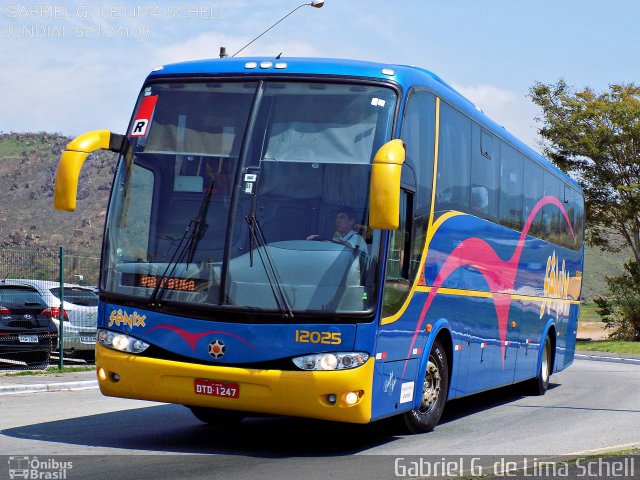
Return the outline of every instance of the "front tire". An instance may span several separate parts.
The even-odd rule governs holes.
[[[423,433],[432,431],[438,423],[442,415],[446,401],[448,392],[449,380],[448,360],[444,349],[440,339],[436,339],[429,355],[426,371],[422,387],[420,407],[403,414],[407,428],[413,433]]]

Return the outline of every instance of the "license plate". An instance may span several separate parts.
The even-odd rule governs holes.
[[[219,397],[234,398],[239,398],[239,385],[234,383],[229,383],[216,381],[205,379],[194,379],[194,390],[196,394]]]
[[[37,335],[19,335],[18,337],[20,342],[23,343],[38,343],[38,339]]]
[[[83,343],[95,343],[96,341],[96,336],[94,335],[81,335],[80,338]]]

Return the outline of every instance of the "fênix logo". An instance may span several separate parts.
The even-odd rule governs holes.
[[[131,315],[125,312],[121,309],[112,311],[109,318],[108,328],[114,325],[118,326],[123,325],[127,325],[131,328],[136,327],[145,327],[146,315],[139,315],[135,310]]]
[[[67,479],[67,472],[73,468],[73,462],[69,461],[65,461],[49,458],[42,460],[37,457],[19,456],[10,456],[8,460],[9,472],[9,478],[13,480],[18,478],[27,479],[50,480],[63,480]]]
[[[571,278],[569,273],[565,267],[565,261],[563,260],[561,266],[554,250],[553,255],[548,258],[545,274],[543,292],[544,298],[540,313],[540,318],[542,318],[546,310],[549,315],[553,310],[557,316],[568,314],[569,307],[569,303],[564,300],[568,300]]]

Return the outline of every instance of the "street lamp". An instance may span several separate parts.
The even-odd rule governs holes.
[[[298,6],[267,29],[248,43],[235,53],[231,56],[234,57],[273,28],[295,12],[299,9],[305,6],[311,6],[315,8],[321,8],[324,4],[324,0],[312,0],[311,2],[302,4]]]

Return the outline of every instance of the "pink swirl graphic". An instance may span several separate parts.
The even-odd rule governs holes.
[[[414,346],[419,332],[422,328],[428,311],[439,289],[451,274],[460,267],[468,266],[477,269],[485,279],[492,294],[497,317],[501,346],[502,358],[504,363],[505,340],[512,295],[506,292],[513,290],[520,260],[528,232],[537,213],[546,205],[554,205],[560,210],[568,225],[572,236],[575,240],[575,234],[568,215],[560,200],[552,196],[544,196],[534,207],[528,217],[513,254],[509,260],[503,261],[486,241],[473,237],[462,241],[445,260],[434,281],[418,320],[406,358],[409,358]],[[407,367],[408,360],[404,364],[403,375]]]

